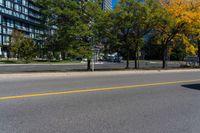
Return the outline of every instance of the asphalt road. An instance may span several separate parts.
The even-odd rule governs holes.
[[[81,70],[85,70],[87,69],[87,65],[85,63],[81,63],[79,64],[27,64],[29,65],[23,64],[11,64],[13,65],[7,64],[1,64],[0,67],[0,73],[11,72],[33,72],[50,71],[72,71]],[[95,68],[96,70],[103,69],[121,69],[125,68],[126,64],[125,62],[121,63],[114,63],[106,62],[103,62],[95,64]],[[140,64],[140,68],[160,68],[162,67],[162,63],[157,61],[141,61]],[[168,65],[168,67],[173,68],[178,68],[180,67],[180,63],[176,62],[169,62]],[[131,62],[130,64],[130,68],[134,68],[134,62]]]
[[[200,133],[200,72],[182,72],[180,73],[163,73],[145,74],[107,75],[79,76],[67,76],[53,77],[50,75],[46,77],[24,77],[17,78],[13,76],[13,78],[0,78],[0,133]]]

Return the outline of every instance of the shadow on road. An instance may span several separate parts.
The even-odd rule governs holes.
[[[187,85],[182,85],[183,87],[196,90],[200,90],[200,84],[191,84]]]

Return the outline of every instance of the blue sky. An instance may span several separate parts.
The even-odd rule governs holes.
[[[116,4],[118,0],[112,0],[112,7],[115,7],[115,3]]]

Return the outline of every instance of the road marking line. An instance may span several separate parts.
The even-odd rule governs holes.
[[[142,84],[127,86],[118,86],[114,87],[100,88],[94,88],[78,90],[65,91],[61,92],[50,92],[44,93],[28,94],[12,96],[6,96],[0,97],[0,101],[4,100],[15,99],[25,98],[38,97],[46,96],[59,95],[69,94],[80,93],[88,92],[103,91],[113,90],[120,89],[131,89],[141,87],[147,87],[151,86],[168,85],[173,84],[184,83],[195,82],[200,81],[200,79],[197,79],[193,80],[183,80],[171,82],[161,82],[146,84]]]

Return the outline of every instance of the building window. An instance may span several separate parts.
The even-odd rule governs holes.
[[[0,35],[0,44],[2,44],[2,35]]]
[[[9,45],[10,39],[10,37],[8,36],[3,36],[3,44],[5,45]]]
[[[21,29],[21,24],[19,22],[15,22],[15,26],[17,29]]]
[[[28,14],[28,9],[24,7],[22,7],[22,13],[26,14],[27,16]]]
[[[7,22],[5,18],[3,18],[2,21],[2,25],[7,26]]]
[[[20,3],[21,5],[22,1],[23,0],[14,0],[16,3]]]
[[[6,0],[6,7],[12,9],[13,7],[13,3],[9,1]]]
[[[17,4],[15,4],[14,7],[15,10],[19,12],[21,12],[21,6]]]
[[[4,0],[0,0],[0,5],[4,5]]]
[[[28,6],[28,1],[26,0],[22,0],[22,5],[27,6]]]
[[[3,34],[7,34],[7,29],[5,28],[3,28]]]
[[[7,26],[10,27],[14,28],[14,21],[9,19],[7,21]]]

